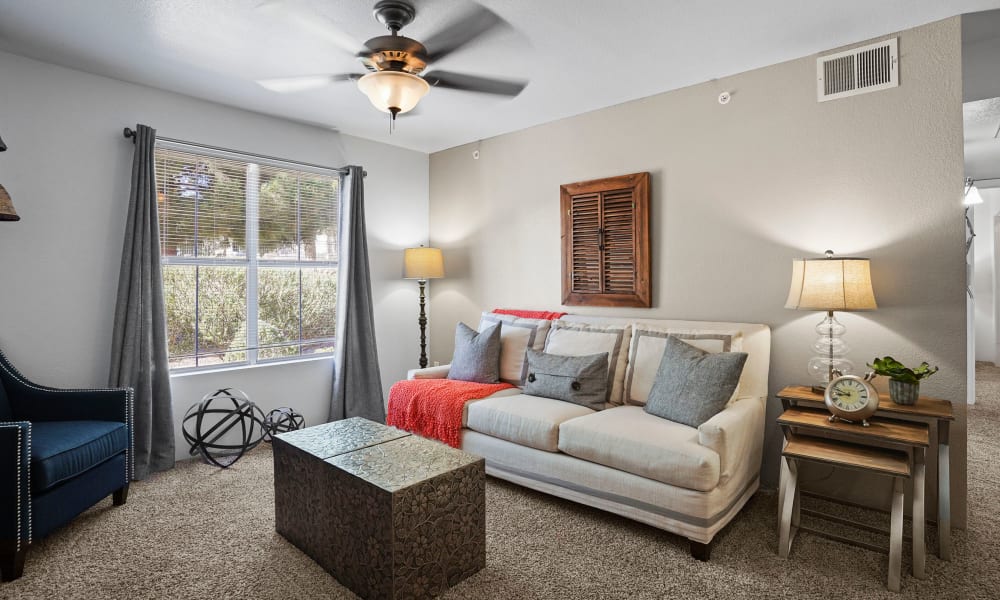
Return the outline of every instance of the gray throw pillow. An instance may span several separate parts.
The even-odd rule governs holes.
[[[608,353],[578,356],[566,356],[549,354],[529,348],[526,350],[528,373],[524,387],[526,394],[561,400],[581,405],[594,410],[604,409],[607,391]]]
[[[731,352],[709,353],[670,336],[666,340],[666,346],[645,407],[646,412],[675,422],[697,427],[725,408],[737,385],[747,358],[746,352]]]
[[[500,322],[479,332],[460,322],[456,327],[454,354],[447,379],[468,381],[482,383],[497,383],[499,379],[500,335]]]

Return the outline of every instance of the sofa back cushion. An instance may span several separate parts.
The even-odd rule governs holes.
[[[553,323],[546,340],[544,353],[568,356],[581,356],[608,353],[608,391],[607,402],[611,405],[621,405],[631,329],[630,325],[603,325],[570,322],[559,320]]]
[[[447,379],[487,383],[497,383],[499,374],[500,336],[500,325],[496,324],[479,333],[465,324],[460,322],[456,327],[454,353]]]
[[[500,323],[500,343],[499,380],[518,386],[523,386],[527,375],[526,349],[542,350],[552,321],[540,319],[518,318],[513,316],[484,312],[479,323],[479,331]]]
[[[672,336],[696,348],[710,353],[742,351],[743,336],[739,329],[723,330],[701,330],[659,326],[647,323],[634,323],[628,355],[628,365],[624,379],[624,404],[640,406],[645,405],[656,376],[666,345],[666,338]],[[732,397],[739,397],[740,391],[738,386]]]

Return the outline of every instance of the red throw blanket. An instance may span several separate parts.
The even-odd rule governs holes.
[[[511,315],[520,318],[551,320],[559,319],[568,313],[562,312],[539,311],[508,309],[498,309],[491,311],[495,314]]]
[[[507,383],[488,384],[446,379],[417,379],[399,381],[390,388],[388,407],[387,424],[427,437],[438,439],[455,448],[460,446],[463,407],[467,401],[486,397],[501,390],[514,387]]]

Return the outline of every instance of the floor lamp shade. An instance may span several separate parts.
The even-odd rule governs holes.
[[[11,199],[5,188],[0,184],[0,221],[17,221],[20,219],[15,210]]]
[[[11,199],[8,193],[4,187],[0,184],[0,221],[17,221],[20,219],[15,210]],[[0,141],[0,152],[6,151],[7,147],[1,138]]]
[[[443,259],[441,250],[437,248],[418,247],[404,249],[404,278],[423,280],[444,277]]]
[[[420,355],[418,363],[421,368],[425,368],[428,363],[426,352],[426,330],[427,320],[425,310],[425,280],[444,277],[443,259],[441,249],[422,247],[408,248],[404,250],[404,279],[418,279],[419,289],[419,315],[418,322],[420,334]]]
[[[834,318],[834,311],[852,311],[875,310],[877,306],[872,286],[869,258],[834,258],[832,251],[826,251],[826,258],[793,260],[791,282],[785,307],[792,309],[826,311],[826,316],[815,328],[819,337],[812,347],[816,354],[808,361],[808,371],[822,387],[839,374],[849,374],[853,369],[853,363],[845,357],[850,348],[842,338],[847,328]]]

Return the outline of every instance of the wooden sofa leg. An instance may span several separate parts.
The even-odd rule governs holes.
[[[22,576],[27,549],[24,543],[18,551],[18,545],[16,541],[4,541],[0,543],[0,580],[7,582],[20,578]]]
[[[710,560],[711,547],[711,543],[702,543],[691,540],[689,540],[691,556],[700,561],[706,562]]]
[[[125,504],[127,500],[129,489],[129,484],[127,484],[119,489],[113,492],[113,506],[120,506]]]

